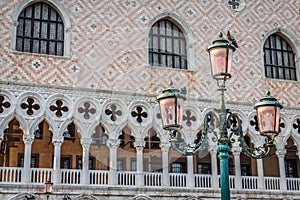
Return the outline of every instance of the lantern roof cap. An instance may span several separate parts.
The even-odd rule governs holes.
[[[212,46],[211,44],[207,49],[208,52],[213,49],[216,48],[223,48],[228,47],[232,49],[234,52],[236,49],[237,48],[226,39],[223,37],[223,33],[221,31],[219,34],[219,37],[212,42]]]
[[[270,106],[279,107],[281,110],[283,107],[281,103],[277,101],[277,99],[270,95],[270,91],[268,90],[266,90],[266,96],[260,99],[260,102],[256,103],[254,107],[256,109],[257,107],[264,106]]]
[[[184,87],[181,91],[173,86],[173,81],[171,80],[169,81],[169,85],[164,91],[163,89],[162,94],[157,97],[157,101],[158,100],[166,98],[173,98],[171,97],[175,98],[175,97],[184,99],[185,101],[186,99],[186,90]]]

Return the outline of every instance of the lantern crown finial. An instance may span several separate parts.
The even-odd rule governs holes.
[[[219,38],[222,38],[223,37],[223,33],[221,31],[219,34]]]

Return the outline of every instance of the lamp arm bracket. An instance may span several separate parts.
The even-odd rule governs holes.
[[[227,120],[227,126],[229,129],[230,130],[229,137],[231,143],[235,142],[234,138],[233,140],[231,136],[236,135],[240,144],[241,149],[242,147],[242,152],[246,155],[252,158],[259,159],[261,159],[265,157],[270,156],[270,152],[272,144],[273,143],[266,143],[266,145],[253,148],[249,147],[244,138],[243,134],[242,125],[242,121],[236,114],[229,112],[228,111],[229,114]],[[266,137],[266,141],[270,141],[267,139]]]
[[[198,153],[207,149],[208,145],[207,145],[208,143],[207,134],[203,133],[198,143],[194,145],[188,144],[186,142],[182,141],[183,142],[178,142],[177,137],[177,132],[175,129],[174,131],[170,131],[170,141],[173,149],[179,153],[183,155],[193,155]]]
[[[271,145],[266,144],[263,148],[263,146],[259,146],[254,148],[249,147],[244,139],[244,137],[238,137],[240,144],[240,145],[242,148],[242,152],[246,155],[252,158],[259,159],[261,159],[267,157],[271,155]]]
[[[200,129],[202,132],[201,136],[198,143],[194,145],[188,144],[183,141],[184,142],[177,142],[177,130],[173,130],[169,132],[170,134],[170,141],[172,145],[172,148],[179,153],[185,155],[192,155],[197,154],[202,151],[206,150],[208,147],[208,138],[207,133],[209,132],[213,132],[213,129],[214,125],[212,121],[212,112],[210,112],[206,114],[204,118],[204,122],[202,128]]]

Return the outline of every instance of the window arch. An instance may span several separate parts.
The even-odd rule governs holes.
[[[297,80],[296,71],[295,58],[295,54],[293,50],[287,41],[280,35],[276,33],[274,33],[267,38],[264,44],[263,50],[264,52],[264,61],[265,75],[267,78],[280,79],[288,80],[292,80],[296,81]]]
[[[64,24],[62,19],[59,13],[52,6],[47,3],[43,2],[38,2],[28,6],[24,9],[22,11],[18,17],[17,21],[16,40],[16,50],[18,51],[34,53],[47,54],[52,55],[63,56],[64,52]]]
[[[149,37],[149,64],[153,66],[169,67],[172,68],[187,69],[187,52],[185,35],[182,31],[176,24],[169,20],[164,18],[158,21],[151,27]]]

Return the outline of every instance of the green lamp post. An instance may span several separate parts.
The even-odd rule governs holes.
[[[179,91],[178,89],[174,88],[172,82],[168,88],[164,90],[162,94],[157,97],[158,102],[160,106],[161,115],[164,129],[170,131],[170,141],[174,149],[180,153],[188,155],[192,154],[196,154],[201,151],[204,141],[207,140],[207,135],[210,131],[210,126],[218,126],[218,140],[218,146],[217,151],[219,152],[220,166],[220,175],[221,197],[222,200],[230,200],[230,194],[228,160],[231,140],[233,135],[236,135],[245,154],[253,158],[259,159],[270,155],[270,150],[274,142],[274,138],[280,133],[279,125],[281,104],[268,92],[266,97],[262,98],[259,103],[255,104],[254,108],[256,109],[260,135],[265,137],[265,145],[251,149],[246,143],[243,136],[241,119],[235,114],[226,109],[224,97],[224,92],[226,91],[225,82],[231,78],[231,68],[233,52],[235,51],[236,47],[223,37],[221,32],[219,36],[207,50],[210,56],[212,76],[217,80],[220,94],[220,103],[219,108],[214,111],[207,113],[204,119],[204,125],[202,131],[202,136],[197,144],[182,144],[177,146],[175,142],[176,136],[174,133],[182,128],[183,110],[183,103],[186,98],[185,95],[185,91]],[[208,123],[214,116],[218,116],[214,119],[220,122],[215,124]]]

